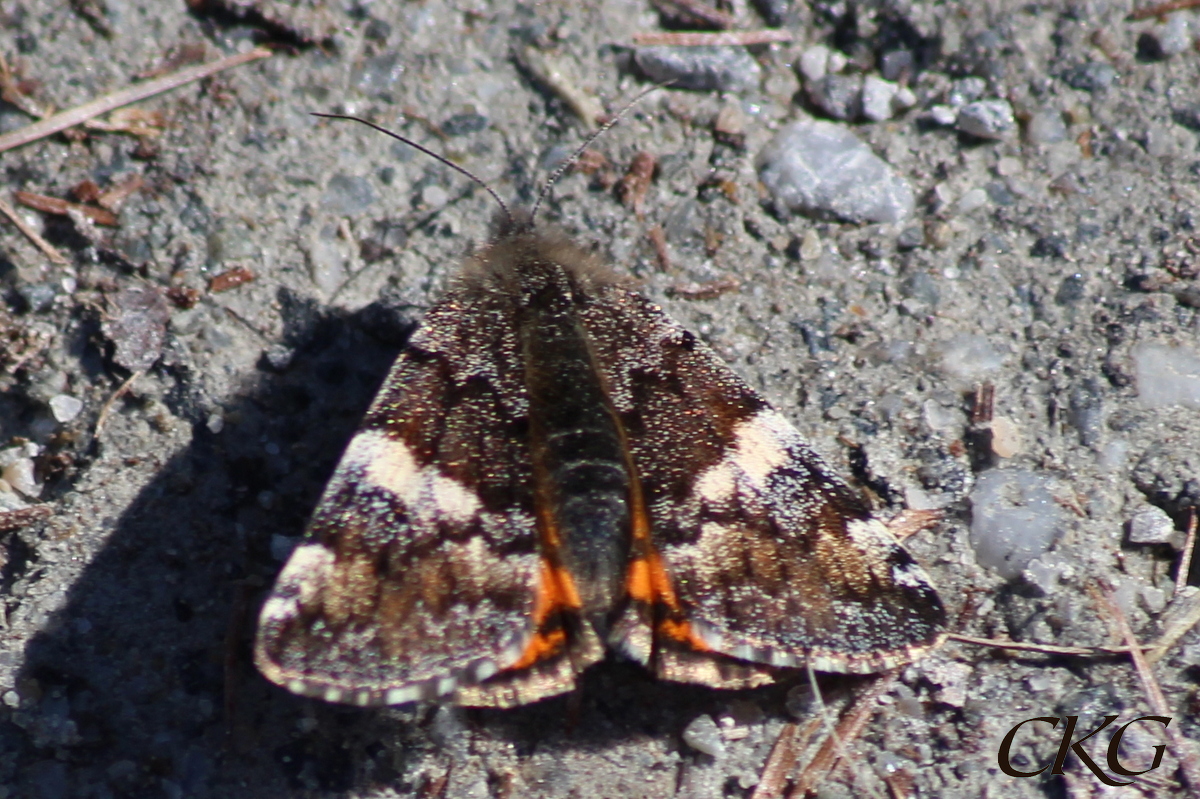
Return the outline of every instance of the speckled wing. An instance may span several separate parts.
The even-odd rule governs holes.
[[[510,311],[493,298],[458,291],[436,305],[398,359],[331,478],[305,536],[282,571],[261,612],[255,656],[260,670],[272,681],[300,694],[356,705],[396,704],[449,695],[467,705],[511,706],[570,690],[577,670],[603,656],[603,645],[572,628],[572,609],[563,606],[538,541],[528,453],[526,407]]]
[[[944,624],[944,607],[926,575],[862,501],[801,438],[793,426],[734,374],[711,350],[642,297],[615,286],[582,307],[583,318],[627,439],[641,488],[634,507],[644,519],[650,541],[634,551],[629,581],[632,603],[613,629],[615,643],[665,678],[728,687],[749,686],[769,681],[769,667],[811,666],[820,670],[869,674],[906,661],[940,641]]]

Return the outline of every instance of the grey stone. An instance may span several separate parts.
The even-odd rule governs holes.
[[[855,222],[899,222],[911,215],[914,207],[913,192],[907,181],[848,130],[834,123],[805,119],[784,127],[759,155],[757,161],[760,177],[780,207],[809,214],[832,216]]]
[[[1132,544],[1166,544],[1171,543],[1177,539],[1177,533],[1174,522],[1168,514],[1158,507],[1151,506],[1137,513],[1130,519],[1128,527],[1128,541]]]
[[[956,128],[962,132],[985,139],[997,140],[1007,138],[1016,131],[1016,123],[1011,105],[1007,101],[996,99],[968,103],[959,109],[955,122]]]
[[[695,47],[649,46],[637,48],[634,58],[637,65],[651,80],[661,83],[671,82],[673,88],[707,91],[743,92],[756,89],[761,75],[761,69],[757,62],[743,47],[707,46]]]

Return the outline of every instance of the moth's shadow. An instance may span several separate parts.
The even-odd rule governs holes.
[[[70,589],[65,606],[44,622],[28,644],[19,677],[20,708],[0,724],[0,750],[17,753],[19,795],[42,795],[46,785],[65,785],[65,795],[91,795],[94,786],[107,785],[113,795],[157,794],[168,783],[187,796],[292,796],[297,789],[336,790],[381,783],[402,791],[406,759],[437,751],[447,714],[427,707],[411,710],[356,710],[295,697],[266,683],[255,671],[249,655],[256,607],[281,564],[272,553],[272,540],[300,534],[329,474],[412,326],[417,312],[382,302],[350,316],[328,316],[286,294],[282,296],[290,354],[274,353],[256,385],[224,407],[224,430],[210,432],[209,414],[189,399],[189,378],[180,373],[172,410],[193,425],[192,443],[165,463],[119,519],[92,521],[112,528],[105,545]],[[632,664],[605,663],[587,672],[577,694],[510,711],[471,711],[453,715],[465,733],[508,739],[519,752],[586,741],[600,744],[639,733],[676,735],[699,713],[715,713],[728,705],[730,694],[657,682]]]

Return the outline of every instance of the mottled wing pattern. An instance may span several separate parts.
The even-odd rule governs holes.
[[[255,661],[267,677],[297,693],[359,705],[393,704],[453,694],[463,704],[511,706],[571,689],[576,670],[603,656],[602,644],[572,630],[571,608],[564,608],[538,544],[527,448],[527,410],[509,308],[494,298],[458,291],[436,305],[396,363],[331,478],[303,540],[286,565],[261,612]]]
[[[798,432],[702,343],[641,296],[612,285],[580,309],[625,432],[641,486],[640,506],[649,530],[650,544],[634,552],[629,581],[633,603],[614,629],[618,645],[668,679],[732,687],[769,681],[769,670],[728,663],[713,653],[768,667],[805,666],[840,672],[874,672],[906,661],[937,642],[943,632],[944,610],[926,575],[861,500],[800,437]]]

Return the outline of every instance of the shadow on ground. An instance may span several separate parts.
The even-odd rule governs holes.
[[[262,370],[260,382],[226,407],[224,429],[215,434],[197,420],[191,445],[168,462],[117,522],[107,544],[70,591],[67,606],[29,643],[20,679],[21,709],[0,730],[0,749],[16,753],[21,796],[225,796],[235,785],[244,797],[290,796],[300,789],[337,791],[386,784],[403,793],[423,786],[403,784],[414,758],[454,759],[446,735],[482,736],[507,741],[518,755],[544,747],[597,746],[639,735],[674,739],[697,714],[720,712],[732,694],[657,682],[631,664],[605,663],[589,671],[577,693],[513,711],[472,711],[456,715],[452,731],[437,708],[359,710],[298,698],[267,684],[254,669],[249,654],[257,608],[281,564],[271,551],[273,537],[299,535],[341,450],[412,327],[413,312],[378,304],[351,316],[329,316],[284,295],[291,358],[283,370]]]

